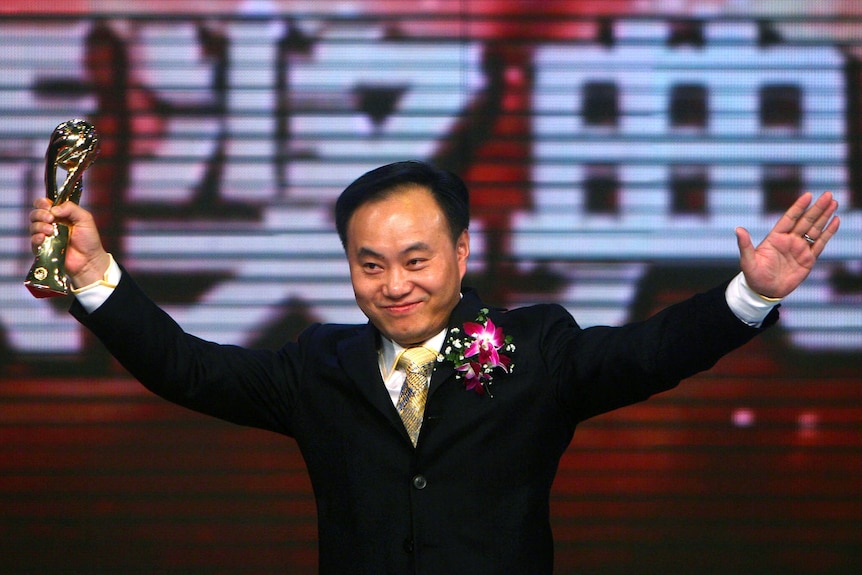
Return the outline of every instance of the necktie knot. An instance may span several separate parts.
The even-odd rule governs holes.
[[[433,365],[437,358],[437,354],[428,348],[418,346],[405,349],[400,356],[397,363],[397,367],[403,369],[408,373],[424,374],[426,378],[430,372]]]
[[[397,409],[412,442],[416,446],[424,414],[425,403],[427,396],[427,380],[438,354],[424,347],[415,347],[404,350],[398,360],[397,367],[405,370],[407,375],[398,400]]]

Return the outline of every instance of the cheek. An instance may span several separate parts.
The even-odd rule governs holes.
[[[374,292],[372,285],[366,280],[358,279],[352,281],[353,289],[356,300],[367,300],[371,298]]]
[[[455,276],[456,272],[455,268],[449,267],[444,274],[440,272],[436,274],[428,276],[425,281],[417,283],[424,291],[438,299],[448,300],[455,293],[460,292],[460,280]]]

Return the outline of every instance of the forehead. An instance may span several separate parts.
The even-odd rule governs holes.
[[[433,194],[427,187],[416,184],[404,184],[383,193],[378,197],[369,200],[358,206],[348,223],[359,223],[359,220],[370,220],[372,224],[377,220],[393,217],[402,216],[406,218],[416,215],[427,218],[429,222],[437,216],[443,216],[443,211]]]
[[[385,238],[389,235],[414,236],[429,234],[436,234],[442,231],[449,232],[444,213],[431,192],[426,187],[412,184],[391,190],[381,197],[365,202],[355,210],[348,223],[347,230],[348,242],[357,241],[367,241],[376,238]]]

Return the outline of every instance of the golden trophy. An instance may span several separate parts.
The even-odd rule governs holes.
[[[80,119],[73,119],[58,125],[52,134],[45,158],[45,175],[46,195],[55,206],[70,200],[78,204],[81,194],[83,173],[96,158],[99,148],[99,139],[93,125]],[[69,229],[67,225],[54,223],[54,234],[46,237],[38,249],[36,258],[25,280],[24,284],[36,298],[41,298],[67,295],[70,291],[68,279],[65,270],[65,255],[69,237]],[[66,171],[66,177],[61,187],[57,188],[57,171],[58,167]]]

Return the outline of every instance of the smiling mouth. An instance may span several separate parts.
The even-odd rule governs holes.
[[[385,311],[389,313],[396,314],[404,314],[409,312],[418,307],[420,302],[410,302],[412,303],[394,305],[384,306]]]

